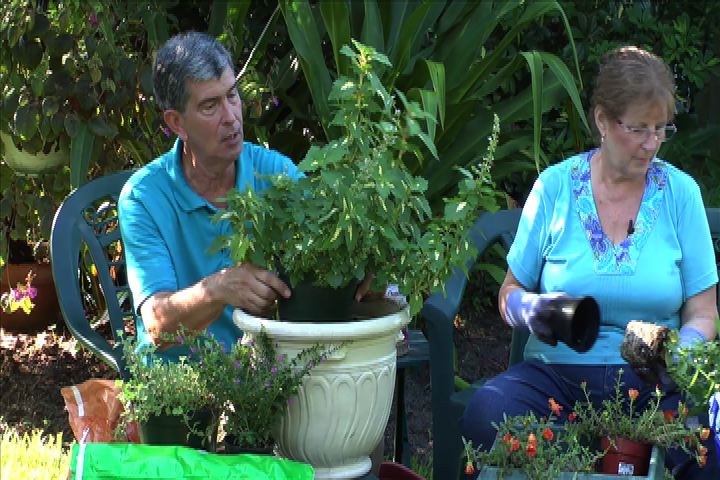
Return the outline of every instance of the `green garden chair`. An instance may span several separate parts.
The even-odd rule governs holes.
[[[468,280],[462,269],[456,268],[453,274],[445,284],[446,296],[439,292],[433,293],[425,302],[421,311],[428,339],[430,352],[430,370],[432,395],[433,479],[438,480],[451,480],[459,477],[462,446],[459,422],[465,408],[476,389],[484,383],[485,379],[478,380],[469,387],[461,391],[455,391],[454,349],[453,340],[454,319],[460,307]],[[520,219],[521,209],[499,211],[494,213],[486,212],[479,217],[470,233],[470,240],[478,252],[476,260],[489,248],[499,242],[508,250],[513,240]],[[511,364],[522,359],[522,351],[527,338],[519,332],[513,332],[511,351]],[[476,261],[470,261],[467,266],[468,272]]]
[[[459,309],[467,282],[465,274],[458,268],[445,285],[447,296],[435,292],[425,301],[421,314],[424,318],[429,344],[432,396],[433,479],[438,480],[450,480],[458,478],[461,471],[462,445],[459,422],[466,406],[474,393],[487,379],[478,379],[466,390],[456,391],[454,381],[455,373],[454,366],[453,321]],[[477,221],[470,235],[471,240],[478,251],[477,259],[495,243],[501,243],[507,250],[512,243],[520,218],[521,210],[515,209],[483,214]],[[529,335],[529,331],[517,329],[512,332],[509,360],[509,366],[522,361],[524,348]],[[706,211],[718,261],[718,270],[720,273],[720,208],[708,208]],[[717,300],[720,311],[720,293]],[[469,263],[468,269],[472,268],[473,261]]]
[[[125,265],[117,216],[117,200],[123,185],[134,171],[122,171],[92,180],[71,192],[62,203],[55,215],[51,232],[50,247],[52,270],[62,315],[70,331],[77,340],[125,378],[126,373],[117,331],[125,332],[125,322],[134,320],[132,301],[125,274]],[[100,298],[105,307],[100,319],[90,317],[85,305],[96,300],[85,293],[97,289],[95,297]],[[97,330],[105,316],[109,319],[112,339]]]

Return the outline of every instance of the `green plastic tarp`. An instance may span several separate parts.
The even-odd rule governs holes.
[[[315,477],[313,469],[310,465],[268,455],[240,454],[233,455],[215,454],[180,446],[159,446],[117,443],[73,444],[69,480],[129,479],[174,479],[271,480],[311,480]]]

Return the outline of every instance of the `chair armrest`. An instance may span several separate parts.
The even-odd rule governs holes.
[[[451,276],[445,284],[445,292],[436,291],[429,296],[424,303],[422,310],[422,314],[425,319],[434,322],[452,322],[454,319],[460,307],[467,282],[467,275],[459,268],[455,267],[452,272]]]

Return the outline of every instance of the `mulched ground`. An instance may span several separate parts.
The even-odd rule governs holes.
[[[53,330],[35,335],[11,335],[1,332],[0,347],[0,431],[7,424],[24,431],[41,428],[48,433],[63,432],[63,438],[69,442],[73,439],[60,391],[61,387],[78,384],[90,378],[115,378],[114,372],[86,350],[81,349],[69,333]],[[503,325],[492,305],[481,311],[467,300],[456,322],[455,342],[461,376],[467,380],[490,376],[506,368],[511,335],[509,329]],[[412,451],[420,463],[427,465],[430,460],[432,449],[431,426],[431,386],[427,367],[408,370],[406,377],[406,406],[408,413],[408,429]],[[392,452],[392,440],[394,433],[394,422],[391,416],[386,434],[386,456]],[[466,295],[470,300],[477,290]],[[492,296],[486,290],[482,295]]]

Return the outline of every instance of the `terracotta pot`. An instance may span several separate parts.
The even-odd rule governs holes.
[[[602,473],[618,475],[623,475],[646,476],[648,471],[652,445],[622,438],[614,438],[614,447],[607,436],[601,439],[601,449],[607,452],[602,460]]]
[[[0,292],[4,293],[16,287],[18,283],[24,284],[30,269],[35,275],[32,285],[37,289],[37,297],[33,299],[34,307],[28,315],[21,310],[10,313],[0,312],[0,326],[6,331],[13,333],[36,333],[44,330],[53,325],[62,324],[58,301],[50,263],[22,263],[20,264],[7,264],[3,269],[0,281]]]

